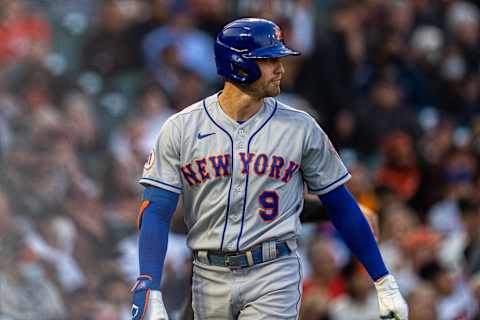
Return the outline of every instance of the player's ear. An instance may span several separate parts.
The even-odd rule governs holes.
[[[137,217],[137,229],[140,230],[143,216],[145,209],[149,206],[150,202],[151,201],[145,200],[143,200],[140,206],[139,211]]]

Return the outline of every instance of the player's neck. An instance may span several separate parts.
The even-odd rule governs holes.
[[[219,97],[219,103],[221,108],[228,116],[234,120],[239,121],[246,121],[258,112],[262,106],[263,102],[263,98],[257,98],[249,94],[230,83],[226,82],[224,87]]]

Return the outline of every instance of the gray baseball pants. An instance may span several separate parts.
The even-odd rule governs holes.
[[[302,284],[301,263],[295,251],[287,255],[243,269],[233,269],[205,264],[197,260],[194,261],[193,272],[192,293],[194,316],[195,320],[249,320],[253,319],[258,320],[266,319],[297,320],[301,301]]]

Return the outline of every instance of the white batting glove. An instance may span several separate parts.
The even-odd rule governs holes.
[[[157,290],[151,290],[150,293],[148,307],[145,316],[144,320],[168,320],[168,316],[163,301],[161,292]]]
[[[401,294],[397,283],[395,279],[392,275],[386,275],[380,279],[375,282],[375,287],[376,287],[379,305],[380,319],[408,320],[408,308],[407,304]]]

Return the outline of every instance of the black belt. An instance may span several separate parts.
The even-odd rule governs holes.
[[[207,251],[207,259],[209,264],[214,266],[227,267],[231,269],[239,269],[253,266],[272,259],[266,260],[263,259],[263,253],[262,246],[258,246],[249,251],[241,252],[229,252]],[[276,242],[276,255],[273,259],[277,258],[283,256],[290,254],[291,252],[286,242]],[[198,261],[198,251],[194,253]]]

